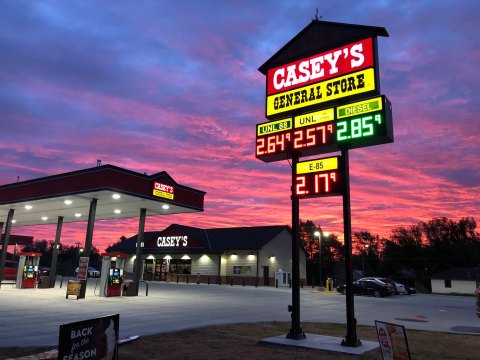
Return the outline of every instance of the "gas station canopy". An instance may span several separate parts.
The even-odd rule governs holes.
[[[164,171],[150,175],[142,174],[111,165],[104,165],[92,168],[8,184],[0,186],[0,222],[6,222],[9,211],[13,208],[14,214],[12,222],[15,227],[21,226],[57,223],[59,217],[63,217],[63,222],[72,222],[87,221],[89,214],[90,205],[93,199],[97,200],[95,220],[138,217],[141,209],[146,209],[147,215],[165,215],[170,214],[203,211],[205,192],[178,184]]]

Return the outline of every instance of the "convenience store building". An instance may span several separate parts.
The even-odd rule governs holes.
[[[288,286],[292,270],[291,244],[292,240],[290,228],[286,225],[205,229],[175,224],[173,224],[161,231],[145,232],[142,253],[143,271],[141,278],[148,281],[192,282],[246,285],[274,286],[278,280],[278,286]],[[127,273],[133,273],[136,260],[136,253],[137,235],[110,247],[109,252],[120,252],[128,254],[125,269]],[[306,280],[306,255],[303,248],[300,252],[300,278]]]

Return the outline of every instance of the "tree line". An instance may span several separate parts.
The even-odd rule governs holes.
[[[421,221],[414,225],[394,227],[387,238],[364,231],[354,232],[352,238],[353,262],[353,269],[366,276],[382,276],[400,278],[403,271],[414,275],[418,279],[428,279],[434,274],[452,267],[473,267],[480,266],[480,235],[476,230],[476,220],[472,217],[463,218],[457,221],[443,217],[439,217],[426,221]],[[322,232],[322,228],[308,219],[300,224],[300,236],[307,255],[307,278],[310,273],[310,282],[318,283],[319,271],[322,275],[322,284],[329,277],[341,276],[344,266],[344,251],[343,244],[334,233],[326,235]],[[321,243],[321,251],[319,257],[319,247]],[[315,231],[321,235],[315,236]]]

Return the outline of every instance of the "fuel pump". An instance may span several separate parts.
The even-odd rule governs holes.
[[[19,262],[16,283],[16,288],[35,288],[37,282],[38,270],[40,259],[42,254],[37,252],[18,252]]]
[[[122,286],[124,278],[124,270],[127,254],[121,253],[102,253],[102,263],[100,285],[100,296],[105,297],[117,296],[121,296],[122,292]]]

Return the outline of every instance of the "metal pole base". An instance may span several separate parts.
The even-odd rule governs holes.
[[[341,343],[341,346],[355,347],[359,347],[363,345],[359,339],[343,339]]]
[[[302,330],[300,327],[299,331],[294,331],[294,329],[290,329],[289,333],[286,336],[286,338],[296,340],[301,340],[306,339],[306,337],[305,332],[304,334]]]

